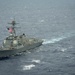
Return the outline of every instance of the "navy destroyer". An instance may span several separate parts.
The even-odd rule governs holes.
[[[7,27],[7,29],[9,32],[10,33],[9,36],[6,37],[3,42],[1,47],[0,48],[0,58],[4,57],[8,57],[13,56],[17,54],[25,51],[31,49],[38,47],[43,44],[41,43],[44,42],[40,39],[35,38],[31,38],[27,37],[24,33],[21,35],[17,35],[16,33],[16,29],[15,31],[16,26],[15,25],[17,24],[15,20],[14,20],[10,23],[8,23],[12,25],[9,27]]]

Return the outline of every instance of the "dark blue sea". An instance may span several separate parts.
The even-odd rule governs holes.
[[[9,58],[3,59],[0,60],[0,75],[75,75],[75,0],[0,0],[0,44],[1,46],[3,41],[9,34],[6,28],[6,27],[11,25],[7,24],[12,21],[15,17],[15,19],[18,24],[16,26],[19,28],[16,28],[17,34],[18,35],[22,33],[24,33],[29,37],[33,37],[42,39],[44,41],[42,45],[40,47],[24,52],[17,56],[13,56]]]

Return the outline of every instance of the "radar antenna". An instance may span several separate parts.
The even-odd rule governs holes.
[[[14,17],[14,21],[13,19],[11,23],[7,23],[10,24],[13,26],[14,26],[19,23],[16,23],[15,19]]]

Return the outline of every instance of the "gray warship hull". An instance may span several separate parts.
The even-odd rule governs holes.
[[[0,49],[0,58],[8,57],[13,56],[17,54],[25,51],[31,49],[35,48],[43,44],[41,43],[44,41],[40,40],[41,39],[27,37],[24,33],[20,35],[17,35],[16,33],[16,29],[15,31],[16,27],[15,25],[17,24],[15,20],[14,20],[10,23],[7,23],[12,25],[9,27],[7,27],[8,32],[9,30],[10,35],[5,38]]]
[[[0,58],[8,57],[17,55],[19,53],[24,52],[28,50],[33,49],[42,45],[42,41],[41,41],[31,44],[26,45],[18,48],[16,49],[4,50],[0,49]]]

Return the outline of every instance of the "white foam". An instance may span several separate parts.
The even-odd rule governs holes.
[[[63,52],[67,50],[67,48],[62,48],[61,51]]]
[[[40,21],[41,23],[45,21],[43,20]]]
[[[58,38],[54,38],[50,40],[44,39],[42,40],[45,41],[41,44],[44,44],[55,43],[65,38],[66,37],[60,37]]]
[[[30,70],[34,67],[36,66],[33,64],[29,64],[31,65],[27,65],[23,66],[23,70]]]
[[[33,59],[32,62],[39,63],[40,63],[40,60],[37,60]]]

